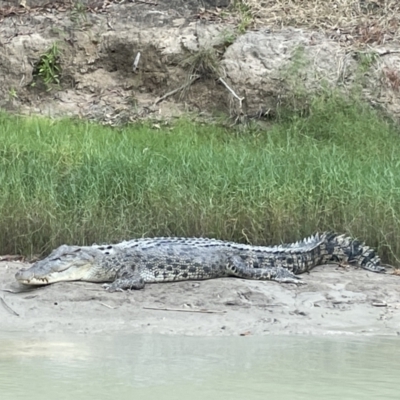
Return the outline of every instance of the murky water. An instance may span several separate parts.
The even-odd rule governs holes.
[[[304,337],[220,337],[210,338],[165,336],[109,335],[66,336],[58,335],[35,336],[0,334],[0,398],[5,400],[28,399],[32,400],[63,399],[83,400],[88,399],[158,399],[202,399],[251,399],[310,400],[341,399],[345,400],[370,399],[398,399],[400,387],[400,338]]]

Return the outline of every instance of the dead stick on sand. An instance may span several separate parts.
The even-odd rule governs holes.
[[[183,309],[165,308],[147,307],[143,307],[143,309],[157,310],[162,311],[169,311],[184,312],[203,313],[226,313],[227,311],[212,310],[202,309],[197,310]]]
[[[108,308],[112,309],[116,309],[118,307],[114,307],[102,302],[100,302],[100,304]]]
[[[19,317],[19,314],[17,313],[12,309],[7,304],[4,299],[0,296],[0,298],[1,302],[5,309],[11,313],[12,314]]]
[[[0,291],[6,292],[9,293],[17,294],[33,292],[33,291],[37,290],[37,287],[31,286],[33,287],[29,287],[18,289],[20,290],[4,289],[0,289]]]
[[[16,293],[21,293],[21,291],[15,291],[11,289],[0,289],[1,291],[11,293],[18,294]]]

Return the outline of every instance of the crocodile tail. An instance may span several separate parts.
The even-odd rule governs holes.
[[[343,234],[339,235],[331,232],[324,233],[326,247],[326,251],[328,259],[339,262],[346,262],[373,272],[384,272],[385,268],[381,266],[381,262],[380,257],[376,254],[375,250],[366,245],[362,242],[347,235]]]

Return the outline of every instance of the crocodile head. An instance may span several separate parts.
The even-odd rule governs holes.
[[[74,246],[62,245],[56,249],[46,258],[33,264],[29,269],[23,269],[17,272],[15,276],[16,280],[21,283],[27,285],[44,285],[56,282],[65,281],[75,281],[79,280],[94,281],[99,281],[96,278],[96,273],[95,261],[97,256],[101,255],[98,250],[89,247],[85,248]]]

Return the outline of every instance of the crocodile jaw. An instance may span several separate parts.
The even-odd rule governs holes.
[[[17,272],[15,276],[16,279],[19,283],[27,285],[44,285],[62,281],[75,281],[84,280],[88,275],[92,264],[78,265],[80,266],[74,265],[67,266],[65,270],[60,271],[54,270],[50,272],[48,268],[46,272],[35,263],[31,268],[27,269],[23,269]]]
[[[46,258],[33,264],[29,269],[23,269],[17,272],[15,276],[16,280],[21,283],[27,285],[43,285],[63,281],[71,281],[86,280],[91,281],[91,276],[93,273],[95,261],[98,251],[89,249],[88,250],[74,246],[69,246],[63,245],[56,249]],[[95,277],[92,281],[96,281]]]

